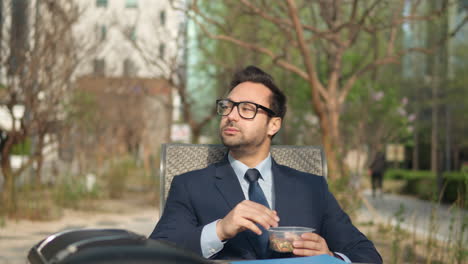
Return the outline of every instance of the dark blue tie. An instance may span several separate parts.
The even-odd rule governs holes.
[[[261,204],[269,208],[270,208],[268,204],[267,200],[258,182],[258,180],[261,176],[259,171],[256,169],[248,169],[244,177],[249,181],[249,188],[248,192],[250,200]],[[262,258],[268,258],[268,231],[261,226],[257,225],[262,231],[262,235],[259,236],[252,232],[251,233],[253,236],[261,253],[259,257]]]

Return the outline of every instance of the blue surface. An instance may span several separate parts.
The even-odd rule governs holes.
[[[249,263],[256,264],[278,264],[282,263],[289,264],[343,264],[347,263],[343,261],[331,256],[327,255],[321,255],[317,256],[305,257],[285,258],[273,259],[255,260],[239,261],[229,262],[232,264],[251,264]]]

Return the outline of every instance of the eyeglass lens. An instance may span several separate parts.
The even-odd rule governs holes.
[[[221,100],[219,101],[218,102],[217,109],[217,113],[224,116],[230,114],[234,107],[235,106],[237,105],[239,115],[244,118],[254,118],[256,114],[257,110],[257,109],[256,105],[251,103],[245,102],[234,103],[234,102],[227,100]]]

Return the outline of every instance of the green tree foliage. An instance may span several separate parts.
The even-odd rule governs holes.
[[[311,108],[318,117],[321,139],[329,158],[329,167],[334,178],[347,173],[339,161],[343,159],[346,153],[345,142],[349,141],[343,133],[343,116],[349,104],[348,100],[356,87],[368,83],[369,91],[375,92],[384,89],[383,82],[391,80],[389,87],[397,87],[402,85],[393,79],[402,80],[402,67],[396,70],[385,65],[401,62],[406,55],[416,51],[428,54],[439,44],[445,42],[447,38],[456,34],[460,27],[456,26],[448,35],[440,36],[430,48],[419,43],[406,46],[404,30],[413,24],[424,24],[428,21],[444,21],[449,7],[453,6],[453,1],[444,1],[436,10],[428,10],[422,1],[302,1],[287,0],[273,3],[266,1],[225,1],[206,8],[208,1],[185,1],[186,12],[193,20],[204,35],[214,40],[234,45],[243,49],[245,53],[253,53],[254,62],[261,66],[267,63],[274,65],[291,74],[293,78],[300,78],[308,85]],[[245,54],[229,50],[221,55],[223,59],[235,54],[235,58],[244,58]],[[305,137],[315,137],[312,133]]]
[[[194,100],[194,107],[195,113],[203,113],[205,109],[213,105],[215,99],[227,95],[230,81],[234,72],[248,65],[256,65],[270,73],[288,97],[288,112],[279,135],[274,141],[283,144],[318,144],[319,133],[316,118],[310,106],[310,94],[308,84],[302,79],[280,68],[275,67],[271,60],[257,53],[248,52],[243,48],[232,43],[214,40],[206,37],[196,24],[190,24],[189,35],[191,39],[189,49],[193,50],[189,55],[189,78],[188,83],[193,95],[200,100]],[[280,35],[271,33],[276,29],[270,23],[257,19],[255,15],[246,13],[245,10],[237,8],[237,4],[232,2],[219,2],[201,1],[200,8],[206,13],[215,14],[220,23],[213,25],[207,25],[207,29],[212,32],[221,34],[226,29],[235,36],[253,42],[259,42],[268,47],[279,52],[288,42]],[[210,126],[205,127],[204,134],[211,136],[212,141],[217,143],[217,119],[214,119]],[[312,129],[315,133],[307,135]]]
[[[453,46],[455,46],[454,54],[452,55],[455,61],[452,65],[454,73],[453,77],[448,84],[449,88],[447,98],[447,106],[449,109],[451,117],[452,132],[453,138],[452,144],[456,145],[460,148],[468,148],[468,137],[466,136],[468,132],[468,117],[466,113],[468,113],[468,90],[466,86],[468,82],[468,46],[465,41]],[[464,35],[465,39],[467,39],[468,35]]]

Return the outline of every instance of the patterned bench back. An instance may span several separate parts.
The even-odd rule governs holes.
[[[160,202],[161,200],[160,214],[162,214],[166,199],[173,177],[184,173],[190,171],[204,168],[211,164],[219,161],[225,156],[227,149],[222,145],[168,143],[162,145],[160,168],[160,175],[161,179],[160,186]],[[327,167],[325,155],[321,147],[317,146],[295,146],[273,145],[271,149],[272,156],[277,163],[302,171],[311,173],[327,177]]]

